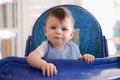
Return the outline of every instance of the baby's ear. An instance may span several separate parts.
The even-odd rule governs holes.
[[[73,30],[73,35],[74,37],[77,33],[77,31]]]
[[[46,34],[47,30],[46,31],[46,26],[44,26],[44,34]]]
[[[73,30],[71,34],[71,38],[72,40],[73,36],[75,36],[77,32],[74,30]]]

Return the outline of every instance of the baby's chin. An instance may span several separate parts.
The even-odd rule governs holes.
[[[63,42],[56,42],[52,43],[52,46],[55,48],[63,49],[65,45],[65,43]]]

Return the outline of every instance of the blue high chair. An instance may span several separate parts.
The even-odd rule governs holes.
[[[88,53],[94,55],[96,58],[107,57],[108,55],[107,42],[105,36],[103,36],[100,24],[99,23],[95,17],[87,10],[82,7],[74,5],[59,5],[67,8],[71,11],[71,12],[75,20],[75,26],[74,26],[77,33],[73,39],[71,40],[73,41],[78,45],[81,53],[82,54]],[[26,51],[25,56],[26,56],[32,51],[40,45],[42,41],[46,40],[46,37],[45,37],[43,29],[46,21],[46,18],[49,12],[52,8],[50,8],[41,15],[40,16],[37,20],[33,27],[32,35],[30,35],[27,41],[26,47]]]
[[[98,22],[92,14],[85,9],[79,6],[71,5],[61,5],[69,9],[72,13],[75,19],[75,27],[77,32],[76,36],[71,40],[75,42],[76,42],[80,49],[82,54],[87,53],[89,53],[95,55],[96,58],[93,63],[89,64],[85,63],[85,61],[81,60],[46,60],[47,62],[52,63],[56,66],[58,72],[57,75],[51,76],[50,77],[44,76],[42,75],[42,71],[43,70],[32,67],[27,63],[26,58],[27,57],[20,57],[12,56],[4,58],[0,60],[0,80],[98,80],[96,79],[106,80],[110,79],[111,80],[120,80],[120,57],[106,57],[107,49],[106,44],[106,40],[102,33],[100,26]],[[31,36],[29,36],[26,47],[26,52],[25,54],[26,56],[39,45],[42,41],[46,39],[44,35],[43,28],[44,24],[45,26],[45,22],[48,12],[53,8],[50,8],[50,9],[43,13],[38,19],[35,24],[33,28],[33,31]]]

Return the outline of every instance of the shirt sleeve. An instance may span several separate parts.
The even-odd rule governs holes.
[[[47,41],[44,41],[40,44],[42,45],[39,45],[36,49],[41,55],[41,57],[44,57],[47,44]]]

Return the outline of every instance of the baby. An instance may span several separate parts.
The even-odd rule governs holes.
[[[73,59],[77,60],[82,59],[87,63],[92,63],[94,61],[95,57],[93,55],[89,54],[87,54],[81,55],[78,46],[76,44],[70,41],[73,37],[75,35],[74,24],[74,19],[71,13],[67,8],[61,7],[56,7],[52,9],[48,15],[47,19],[46,20],[46,25],[44,27],[44,33],[47,38],[47,40],[43,41],[38,47],[27,56],[27,62],[32,66],[36,68],[38,68],[42,70],[43,76],[52,76],[57,74],[57,69],[55,65],[44,60],[45,59]]]

